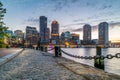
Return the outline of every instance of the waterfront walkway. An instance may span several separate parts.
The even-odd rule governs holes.
[[[120,80],[120,76],[112,74],[106,73],[104,71],[97,69],[94,68],[86,65],[80,64],[76,62],[63,58],[57,58],[52,55],[52,54],[39,51],[30,49],[25,49],[22,53],[12,60],[4,65],[0,67],[0,80]]]

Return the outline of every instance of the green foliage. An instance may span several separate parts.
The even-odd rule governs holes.
[[[5,12],[6,14],[6,10],[7,9],[3,8],[3,5],[0,1],[0,47],[5,47],[6,45],[4,43],[4,37],[9,37],[9,36],[5,31],[9,28],[7,27],[6,27],[3,21],[4,17],[3,19]]]
[[[2,43],[0,43],[0,48],[6,48],[8,46],[6,44]]]

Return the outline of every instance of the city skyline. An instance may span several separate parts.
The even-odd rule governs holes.
[[[119,0],[114,1],[112,0],[105,0],[107,1],[101,0],[90,0],[92,1],[86,0],[43,0],[45,1],[39,0],[24,0],[20,1],[16,0],[12,1],[8,0],[1,0],[1,1],[6,9],[7,9],[7,12],[5,16],[4,20],[7,26],[11,28],[8,29],[16,30],[19,29],[25,31],[25,27],[28,26],[32,26],[37,28],[38,31],[39,29],[39,16],[46,16],[48,19],[48,25],[46,25],[50,28],[53,20],[57,20],[59,22],[60,26],[60,32],[68,31],[78,33],[80,34],[80,39],[83,39],[83,26],[86,24],[90,24],[92,27],[92,39],[98,39],[98,24],[105,21],[109,23],[109,40],[120,40],[120,38],[118,34],[120,34],[119,30],[120,30],[120,10],[119,12],[120,4],[119,6],[120,2]]]

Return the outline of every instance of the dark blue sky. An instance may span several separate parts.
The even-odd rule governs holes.
[[[39,29],[39,16],[46,16],[48,19],[48,27],[50,27],[51,23],[53,20],[57,20],[59,23],[61,32],[64,31],[68,30],[72,32],[80,33],[80,37],[82,38],[82,29],[83,25],[87,23],[94,27],[92,34],[93,37],[91,38],[97,38],[97,25],[101,22],[105,21],[109,23],[110,28],[110,36],[109,36],[111,40],[119,39],[120,41],[120,37],[116,35],[119,34],[120,34],[119,29],[120,31],[120,0],[1,0],[1,1],[6,9],[7,7],[7,13],[4,20],[7,26],[8,26],[13,30],[20,29],[24,31],[26,26],[30,26],[37,27],[38,31]],[[113,34],[117,36],[112,36]]]

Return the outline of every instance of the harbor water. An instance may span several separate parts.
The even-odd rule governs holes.
[[[95,56],[96,54],[96,48],[63,48],[61,49],[68,53],[73,55],[84,56]],[[105,67],[105,71],[111,73],[112,73],[120,75],[120,59],[118,59],[114,57],[115,58],[109,59],[105,59],[104,61]],[[63,53],[62,52],[62,56],[69,59],[73,60],[80,63],[86,64],[92,66],[94,66],[94,60],[92,60],[94,59],[90,60],[86,59],[88,60],[82,59],[74,58],[67,55]],[[103,48],[102,51],[102,55],[107,56],[105,55],[110,54],[115,55],[116,53],[120,53],[120,48]]]

